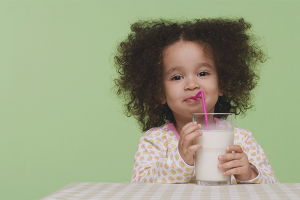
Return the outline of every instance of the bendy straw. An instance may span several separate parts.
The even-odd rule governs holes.
[[[203,90],[200,90],[195,96],[194,98],[193,96],[193,100],[196,100],[199,96],[200,94],[201,96],[203,109],[206,125],[206,129],[209,130],[209,125],[207,113],[205,101],[204,94]]]
[[[195,100],[200,96],[201,92],[202,91],[203,92],[201,89],[193,98],[193,100]]]

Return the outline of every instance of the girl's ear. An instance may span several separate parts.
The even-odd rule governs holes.
[[[166,98],[164,93],[161,93],[160,98],[160,102],[163,106],[166,102]]]
[[[162,94],[161,97],[161,103],[163,106],[166,102],[166,98],[164,94]]]
[[[223,94],[222,90],[219,90],[219,91],[218,95],[221,96],[223,96]]]

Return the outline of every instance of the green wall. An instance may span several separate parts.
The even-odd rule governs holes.
[[[114,73],[112,55],[118,42],[128,35],[130,23],[139,19],[164,17],[169,18],[243,17],[253,24],[253,31],[262,37],[261,43],[267,50],[270,58],[262,70],[260,83],[255,99],[256,110],[250,111],[246,118],[237,118],[237,125],[250,130],[258,142],[264,149],[274,169],[276,176],[281,183],[300,183],[299,139],[298,124],[300,93],[299,89],[300,81],[299,55],[300,49],[300,25],[300,1],[178,1],[129,1],[0,1],[0,8],[0,172],[0,199],[37,199],[47,195],[72,182],[130,182],[134,156],[139,140],[142,134],[133,119],[125,117],[122,112],[122,105],[111,91]]]

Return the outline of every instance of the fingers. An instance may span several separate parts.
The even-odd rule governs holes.
[[[192,165],[193,165],[194,161],[194,152],[203,147],[200,145],[193,145],[193,140],[197,137],[201,136],[203,133],[195,130],[199,130],[201,127],[201,125],[193,122],[190,122],[183,127],[181,132],[180,133],[180,139],[178,145],[178,149],[180,154],[182,158],[187,164]]]
[[[218,168],[221,169],[229,169],[239,167],[244,166],[243,162],[240,158],[240,160],[234,160],[218,165]]]
[[[224,155],[219,156],[219,160],[225,162],[222,164],[218,165],[218,168],[222,170],[227,170],[222,174],[225,176],[234,175],[240,180],[249,180],[250,177],[251,179],[251,170],[247,155],[243,152],[242,148],[238,145],[232,145],[225,149],[229,152],[234,152],[232,153],[228,153]]]
[[[229,152],[235,151],[233,152],[237,153],[243,153],[243,152],[242,148],[238,145],[230,145],[232,146],[228,146],[226,150]]]
[[[228,153],[224,155],[219,156],[218,158],[220,161],[224,161],[225,163],[219,165],[218,168],[221,169],[228,169],[236,167],[244,166],[249,165],[249,163],[247,155],[243,152],[241,153]]]
[[[224,155],[219,156],[218,158],[220,161],[224,161],[227,162],[225,161],[238,160],[244,158],[242,157],[247,157],[245,153],[243,151],[239,145],[232,145],[226,148],[228,149],[225,149],[229,152],[234,152],[232,153],[228,153]]]
[[[196,130],[197,130],[201,128],[201,125],[199,124],[193,123],[195,122],[191,122],[187,124],[182,128],[182,130],[180,134],[180,142],[179,142],[181,147],[185,149],[192,145],[192,141],[197,137],[202,135]]]
[[[188,152],[191,154],[193,154],[198,150],[202,148],[203,147],[199,144],[195,144],[197,145],[193,145],[188,148]]]
[[[183,147],[186,148],[189,146],[190,146],[194,143],[193,142],[194,139],[203,135],[203,133],[199,131],[194,131],[196,132],[193,132],[189,134],[184,138],[182,139],[184,140],[183,143]]]
[[[182,151],[182,152],[179,150],[181,156],[184,161],[188,164],[192,166],[193,164],[194,166],[194,153],[198,150],[202,148],[202,146],[198,144],[190,146],[188,149]]]
[[[218,165],[218,168],[222,170],[228,170],[222,173],[226,176],[232,175],[235,175],[239,177],[239,178],[243,178],[243,180],[247,180],[251,174],[249,163],[247,155],[243,152],[240,146],[236,145],[232,145],[227,148],[227,151],[231,152],[234,151],[237,153],[228,153],[224,155],[219,156],[218,160],[222,161],[226,162],[225,163]],[[242,179],[238,179],[241,180],[242,180]]]
[[[245,166],[240,166],[242,167],[238,167],[230,169],[224,172],[223,173],[224,176],[228,176],[233,175],[239,180],[245,181],[248,180],[255,179],[253,178],[257,177],[258,173],[249,167]]]
[[[191,122],[187,124],[182,128],[180,135],[182,137],[184,137],[190,133],[200,129],[201,127],[201,125],[194,122]]]
[[[245,167],[238,167],[236,168],[230,169],[224,172],[223,171],[223,175],[227,176],[231,175],[235,175],[244,174],[246,170]]]
[[[237,160],[241,159],[243,157],[242,153],[227,153],[227,154],[219,156],[218,158],[220,161],[224,161],[227,162],[225,161]]]

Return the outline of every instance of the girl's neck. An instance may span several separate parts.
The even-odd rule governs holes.
[[[182,128],[182,127],[186,125],[186,123],[182,123],[182,121],[178,121],[178,123],[176,120],[176,123],[174,125],[175,128],[179,134],[180,136]]]

